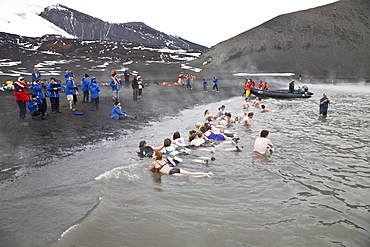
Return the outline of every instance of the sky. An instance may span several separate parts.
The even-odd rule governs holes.
[[[316,7],[336,2],[336,0],[241,0],[220,1],[200,0],[172,1],[174,0],[137,0],[133,1],[117,0],[93,1],[73,0],[0,0],[0,14],[10,8],[14,8],[19,12],[15,15],[19,20],[20,18],[27,19],[21,12],[25,12],[31,9],[37,12],[41,12],[43,8],[58,3],[105,21],[115,23],[136,22],[142,22],[151,27],[166,34],[178,36],[192,42],[209,47],[231,38],[263,23],[279,15]],[[9,23],[4,20],[13,18],[14,13],[8,12],[9,16],[2,14],[0,20],[3,18],[3,24],[0,23],[0,31],[7,32],[11,24],[20,23],[20,20]],[[18,25],[21,30],[16,32],[31,32],[30,28],[25,25]],[[16,33],[22,35],[28,35],[26,34]],[[37,25],[33,28],[37,29]]]

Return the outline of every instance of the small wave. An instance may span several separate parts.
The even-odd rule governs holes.
[[[65,231],[63,232],[58,240],[59,241],[70,231],[74,229],[79,225],[77,224],[75,225],[74,225],[70,227]]]
[[[123,176],[131,180],[132,179],[138,179],[139,177],[140,176],[136,173],[132,171],[132,168],[138,164],[136,164],[129,166],[125,166],[117,167],[109,171],[107,171],[95,178],[95,180],[100,181],[113,178],[118,179]]]

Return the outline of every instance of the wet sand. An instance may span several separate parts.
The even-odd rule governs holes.
[[[46,120],[34,119],[27,113],[26,119],[30,125],[25,127],[20,125],[18,116],[19,110],[13,96],[13,91],[0,92],[0,110],[1,114],[0,129],[1,134],[0,143],[0,149],[2,153],[0,179],[2,183],[13,180],[20,176],[27,175],[30,167],[40,167],[51,164],[54,159],[70,155],[76,152],[84,150],[87,145],[103,140],[115,140],[126,134],[146,126],[149,122],[159,120],[166,116],[176,116],[181,110],[194,107],[196,105],[220,101],[240,94],[240,85],[229,79],[219,78],[220,84],[220,93],[212,92],[212,82],[209,78],[208,93],[204,93],[202,87],[202,81],[197,75],[198,79],[195,83],[192,90],[187,90],[185,86],[162,86],[162,81],[167,81],[161,78],[156,85],[153,77],[145,81],[148,85],[144,88],[141,100],[134,101],[131,88],[122,88],[119,93],[123,111],[132,116],[138,116],[135,120],[131,119],[113,120],[110,116],[113,105],[110,86],[101,86],[100,107],[99,111],[90,111],[90,103],[82,103],[82,95],[81,88],[76,107],[76,111],[84,112],[84,115],[76,115],[68,109],[66,97],[63,92],[60,97],[60,114],[52,114],[49,98],[47,99],[48,107]],[[132,148],[136,149],[137,143],[132,143]],[[169,83],[176,79],[168,79]],[[241,81],[239,77],[236,81]]]

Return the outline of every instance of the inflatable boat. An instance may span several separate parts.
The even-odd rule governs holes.
[[[294,91],[295,92],[291,93],[287,90],[268,90],[252,88],[250,93],[261,98],[309,98],[314,94],[311,92],[309,92],[307,87],[303,87],[299,89]]]

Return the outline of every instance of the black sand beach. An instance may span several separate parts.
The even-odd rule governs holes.
[[[185,86],[162,86],[162,81],[174,82],[176,78],[161,79],[155,80],[155,71],[150,74],[145,72],[141,73],[147,86],[143,90],[143,98],[135,102],[132,95],[132,88],[120,88],[120,99],[123,111],[132,116],[137,116],[136,120],[130,119],[116,120],[109,118],[113,105],[110,86],[101,86],[100,107],[99,111],[90,111],[90,103],[82,103],[82,94],[78,95],[78,101],[76,105],[76,111],[84,112],[84,115],[76,115],[68,109],[66,97],[63,92],[60,98],[61,114],[52,114],[49,98],[46,120],[37,119],[33,120],[28,113],[26,119],[30,124],[26,127],[19,125],[18,114],[19,110],[14,98],[12,91],[0,92],[0,108],[1,116],[0,127],[1,131],[0,148],[2,155],[2,171],[0,175],[0,181],[3,182],[15,179],[26,174],[18,174],[19,167],[37,167],[49,165],[53,158],[66,156],[82,150],[89,144],[102,140],[115,140],[128,133],[141,128],[151,121],[161,120],[164,116],[176,116],[181,110],[193,107],[200,104],[216,102],[240,94],[243,82],[242,78],[232,79],[219,78],[220,84],[220,93],[212,92],[212,75],[208,76],[209,86],[208,93],[204,93],[202,87],[202,77],[197,75],[197,79],[192,90],[187,90]],[[137,143],[132,143],[132,148],[136,149]],[[76,84],[80,82],[79,76],[76,80]],[[109,82],[109,74],[105,79]],[[32,90],[28,90],[31,95]],[[62,79],[59,75],[58,79]]]

